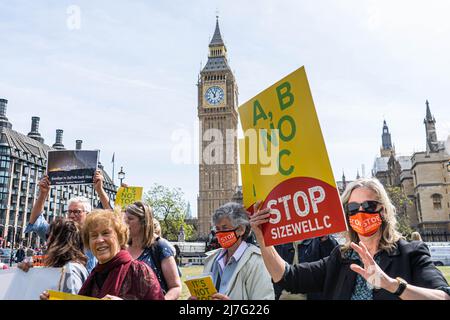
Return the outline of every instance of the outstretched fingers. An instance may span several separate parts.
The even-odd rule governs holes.
[[[269,209],[265,209],[261,211],[260,211],[254,215],[250,218],[250,222],[254,222],[262,220],[267,220],[269,219],[271,214]]]
[[[258,202],[257,200],[253,206],[253,214],[257,213],[257,212],[260,207],[262,203],[261,199],[260,201],[259,199]]]
[[[351,245],[351,246],[358,254],[360,258],[363,263],[365,268],[367,268],[370,266],[375,264],[375,262],[367,248],[362,241],[361,243],[360,241],[358,246],[357,244],[352,242]]]
[[[359,274],[360,275],[364,278],[366,278],[366,270],[358,265],[356,264],[351,264],[350,267],[351,270]]]

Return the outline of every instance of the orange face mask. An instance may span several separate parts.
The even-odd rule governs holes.
[[[376,233],[382,224],[380,213],[369,213],[359,212],[349,217],[349,221],[352,229],[360,235],[366,237],[368,237]]]
[[[222,248],[227,249],[234,245],[238,240],[238,236],[237,238],[235,231],[238,229],[236,227],[236,229],[228,231],[220,231],[216,232],[216,236],[219,243]]]

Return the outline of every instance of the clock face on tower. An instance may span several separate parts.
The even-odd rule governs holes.
[[[213,86],[208,88],[205,94],[205,98],[207,102],[211,105],[218,105],[224,98],[224,92],[222,88],[218,86]]]

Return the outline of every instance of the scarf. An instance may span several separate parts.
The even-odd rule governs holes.
[[[106,294],[118,296],[124,280],[129,270],[131,264],[133,260],[130,254],[125,250],[120,250],[112,259],[104,264],[100,264],[98,263],[84,283],[78,294],[81,295],[92,296],[93,288],[96,275],[100,273],[107,273],[106,279],[96,296],[98,298],[103,298]]]

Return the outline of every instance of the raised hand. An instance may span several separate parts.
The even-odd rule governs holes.
[[[46,197],[48,194],[50,190],[50,181],[48,175],[45,175],[39,182],[38,186],[41,194]]]
[[[355,264],[350,265],[351,270],[359,274],[372,286],[377,289],[381,288],[385,289],[389,287],[394,280],[387,275],[379,266],[375,261],[369,252],[366,246],[361,241],[358,245],[352,242],[351,246],[358,254],[362,262],[364,267],[361,267]]]
[[[104,179],[103,175],[102,175],[100,170],[96,170],[93,179],[94,188],[98,194],[99,193],[103,190],[103,185]]]
[[[261,201],[257,201],[254,206],[254,213],[253,215],[249,215],[250,219],[250,224],[253,231],[258,242],[259,242],[261,245],[263,240],[262,225],[268,222],[271,214],[270,215],[270,210],[269,208],[265,208],[261,210],[258,208],[260,207],[262,203]]]

